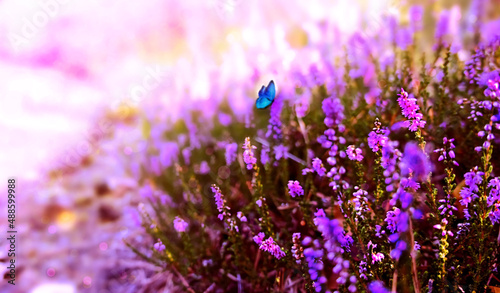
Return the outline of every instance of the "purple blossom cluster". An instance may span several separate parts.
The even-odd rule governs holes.
[[[464,73],[470,84],[476,83],[479,79],[479,73],[481,66],[482,61],[480,60],[483,60],[485,56],[484,52],[484,48],[482,46],[478,48],[476,48],[475,53],[471,56],[470,60],[467,61],[465,67]]]
[[[491,211],[489,213],[489,217],[493,225],[494,225],[499,222],[500,222],[500,178],[498,177],[494,177],[496,178],[492,178],[488,184],[488,188],[490,188],[490,190],[489,194],[487,198],[487,204],[490,209],[491,207]]]
[[[389,140],[388,136],[390,132],[388,129],[383,129],[381,128],[381,124],[378,120],[375,122],[375,126],[373,129],[369,134],[368,139],[368,145],[372,150],[373,152],[377,152],[382,149],[388,144]]]
[[[158,241],[158,242],[153,245],[153,247],[156,251],[161,252],[165,250],[166,248],[165,246],[159,238]]]
[[[345,232],[338,220],[334,219],[330,220],[326,215],[323,209],[319,209],[315,214],[314,223],[325,241],[323,246],[327,253],[326,256],[328,260],[333,261],[334,266],[333,271],[334,273],[339,275],[336,281],[340,284],[345,284],[349,282],[351,283],[347,289],[351,292],[356,292],[356,285],[357,281],[355,276],[349,276],[349,271],[350,264],[348,260],[344,260],[342,254],[346,251],[350,251],[350,246],[353,242],[351,236],[345,234]]]
[[[321,273],[324,268],[323,259],[324,253],[322,248],[318,239],[316,239],[313,241],[311,237],[307,237],[302,241],[302,245],[307,246],[311,244],[314,244],[310,247],[304,249],[304,254],[305,260],[308,266],[308,272],[312,282],[315,292],[321,292],[323,283],[324,285],[327,280],[325,276],[321,274]]]
[[[217,209],[219,212],[218,219],[223,220],[227,215],[227,217],[231,216],[230,211],[229,213],[230,208],[226,205],[226,201],[219,187],[215,185],[212,185],[211,189],[214,194],[215,201]]]
[[[292,255],[295,259],[296,263],[299,264],[301,263],[303,258],[304,258],[304,250],[301,244],[300,237],[301,239],[301,233],[294,233],[292,237],[292,241],[293,245],[291,250],[292,254]]]
[[[251,144],[250,139],[248,136],[246,139],[245,137],[245,142],[243,146],[244,151],[243,156],[243,158],[246,165],[247,163],[247,169],[250,170],[254,167],[253,166],[257,163],[257,160],[255,156],[254,155],[253,150],[257,148]]]
[[[271,137],[277,141],[281,141],[283,135],[282,134],[282,129],[281,131],[282,123],[280,117],[283,106],[282,98],[281,100],[280,96],[276,97],[273,103],[270,108],[270,117],[268,127],[268,131],[266,132],[266,136],[267,138]]]
[[[402,154],[397,147],[400,144],[396,141],[388,141],[385,147],[382,148],[382,152],[381,165],[384,170],[383,172],[384,178],[385,176],[386,191],[390,192],[394,191],[395,187],[395,183],[399,178],[399,173],[397,167],[402,156]]]
[[[312,161],[312,168],[304,168],[302,172],[303,176],[304,175],[311,172],[315,172],[319,175],[318,176],[322,177],[326,175],[326,169],[323,164],[321,160],[322,159],[315,157]]]
[[[410,142],[406,144],[400,165],[401,173],[402,176],[411,176],[417,180],[425,180],[429,174],[432,170],[432,166],[430,160],[424,152],[416,142]]]
[[[353,196],[354,210],[356,214],[356,219],[355,217],[356,222],[360,220],[364,220],[365,219],[365,215],[369,212],[369,208],[367,204],[368,202],[368,192],[362,189],[361,189],[357,186],[354,187],[355,191],[357,188],[357,191],[353,193]]]
[[[416,112],[420,109],[417,103],[417,99],[412,96],[414,95],[409,95],[402,87],[400,94],[398,94],[399,98],[397,100],[402,111],[403,116],[410,120],[404,121],[404,127],[407,127],[411,131],[415,132],[420,128],[424,128],[426,122],[423,118],[423,114]]]
[[[230,165],[236,160],[237,156],[237,151],[238,147],[237,143],[228,143],[225,147],[225,153],[226,165],[228,166]]]
[[[272,237],[267,238],[269,239],[264,240],[265,236],[263,232],[261,232],[253,238],[254,242],[258,244],[260,249],[264,251],[268,252],[272,255],[278,260],[286,256],[285,252],[280,248],[280,247],[273,239]]]
[[[300,196],[304,195],[304,191],[302,187],[299,182],[295,180],[295,181],[290,180],[288,183],[289,194],[293,197]]]
[[[460,204],[465,207],[467,207],[474,199],[479,198],[478,191],[479,193],[479,185],[483,180],[484,172],[478,171],[478,167],[475,167],[465,174],[465,183],[466,187],[463,187],[460,192],[461,199]],[[470,217],[467,210],[466,208],[466,216]]]
[[[438,161],[449,161],[455,165],[455,167],[459,165],[457,161],[455,160],[456,156],[454,151],[455,147],[453,143],[455,139],[453,138],[449,139],[446,137],[443,138],[443,143],[444,147],[434,150],[434,152],[439,154]]]
[[[349,159],[351,160],[355,160],[359,162],[363,160],[362,150],[359,148],[357,148],[353,145],[349,145],[347,148],[346,153]]]
[[[442,230],[442,236],[448,235],[452,237],[454,236],[453,232],[446,229],[447,223],[448,225],[448,220],[445,218],[444,217],[441,221],[441,223],[439,224],[434,225],[433,227],[436,229]]]

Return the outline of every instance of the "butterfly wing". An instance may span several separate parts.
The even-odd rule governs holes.
[[[264,109],[268,107],[273,103],[276,93],[275,85],[273,81],[271,80],[267,87],[262,86],[262,87],[259,91],[259,97],[256,102],[256,107],[259,109]]]
[[[276,90],[275,85],[273,80],[271,80],[268,85],[265,89],[264,93],[265,93],[266,98],[267,98],[272,101],[274,100],[276,94]]]
[[[259,91],[258,93],[259,97],[265,94],[265,86],[262,86],[262,87]]]
[[[264,97],[259,97],[256,101],[256,107],[259,109],[264,109],[268,107],[272,104],[272,101],[270,101]]]

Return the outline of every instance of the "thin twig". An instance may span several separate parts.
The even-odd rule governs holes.
[[[288,290],[289,289],[298,283],[304,280],[301,276],[300,278],[290,283],[286,286],[284,290]]]
[[[257,269],[258,263],[260,259],[261,252],[260,248],[257,252],[257,254],[254,264],[254,268],[253,268],[255,272]]]
[[[187,291],[191,293],[195,293],[195,291],[190,287],[188,282],[185,279],[174,266],[171,266],[172,270],[174,271],[181,281],[182,284],[186,287]]]
[[[208,293],[212,291],[213,291],[214,287],[215,289],[216,284],[214,283],[212,283],[204,292],[204,293]]]
[[[418,278],[416,260],[415,254],[416,255],[414,248],[413,250],[415,243],[413,233],[412,221],[410,217],[409,221],[410,239],[410,254],[412,262],[412,277],[414,288],[415,293],[420,293],[420,286]]]
[[[393,274],[393,279],[392,288],[391,292],[393,293],[397,293],[397,283],[398,275],[397,268],[396,268]]]

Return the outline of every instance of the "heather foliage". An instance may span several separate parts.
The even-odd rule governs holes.
[[[316,63],[308,64],[308,71],[290,69],[286,76],[274,77],[279,91],[272,107],[264,110],[253,109],[242,118],[234,108],[231,96],[224,97],[212,110],[223,115],[205,115],[202,110],[194,110],[168,128],[151,123],[153,131],[159,129],[161,134],[147,137],[153,142],[144,159],[139,180],[156,195],[146,199],[140,210],[144,227],[154,244],[147,249],[138,249],[135,242],[129,244],[139,255],[163,269],[175,272],[178,284],[193,292],[214,291],[262,292],[300,290],[315,292],[473,292],[484,292],[487,286],[498,285],[500,201],[499,157],[500,127],[500,38],[484,39],[479,43],[451,43],[445,14],[437,23],[436,42],[432,55],[424,54],[418,45],[421,8],[412,8],[410,28],[396,25],[394,35],[385,33],[375,38],[354,34],[344,49],[342,58],[333,59],[325,52]]]

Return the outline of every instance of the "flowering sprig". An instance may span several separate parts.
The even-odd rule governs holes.
[[[347,148],[346,153],[348,157],[350,160],[354,160],[359,162],[363,160],[362,150],[359,148],[357,148],[353,145],[349,145]]]
[[[229,166],[236,160],[237,156],[237,150],[238,146],[237,143],[228,143],[225,147],[225,153],[226,165]]]
[[[288,183],[289,194],[293,197],[300,196],[304,195],[304,191],[302,187],[299,182],[295,180],[295,181],[290,180]]]
[[[376,153],[377,152],[385,147],[389,141],[389,137],[388,136],[390,132],[388,129],[383,129],[381,128],[381,124],[378,118],[377,118],[375,122],[374,121],[375,126],[371,132],[369,134],[368,141],[368,145],[372,150],[372,151]]]
[[[349,261],[344,259],[342,255],[345,251],[349,251],[353,240],[349,235],[346,235],[344,230],[337,219],[331,220],[327,218],[323,209],[319,209],[315,214],[314,223],[317,227],[318,231],[322,234],[324,241],[325,239],[324,247],[327,252],[327,257],[329,260],[334,262],[333,272],[340,275],[337,279],[337,283],[341,284],[345,284],[349,281],[352,285],[349,285],[349,292],[356,292],[356,278],[350,278],[348,272],[350,265]]]
[[[265,235],[262,231],[259,234],[253,237],[254,242],[259,245],[259,249],[268,252],[272,255],[278,260],[282,258],[286,255],[285,253],[273,239],[274,238],[270,237],[264,241]]]
[[[323,261],[323,257],[324,253],[317,239],[313,241],[311,237],[307,237],[302,241],[302,245],[307,246],[312,243],[314,246],[304,249],[304,255],[306,262],[308,266],[308,274],[311,279],[313,288],[315,292],[321,292],[322,288],[322,284],[326,283],[327,279],[321,273],[324,267]]]
[[[459,165],[455,159],[456,156],[454,151],[455,147],[453,143],[455,139],[453,138],[449,139],[445,136],[443,139],[443,148],[441,148],[434,150],[434,152],[439,154],[438,161],[444,161],[445,165],[449,160],[453,165],[457,166]]]
[[[256,165],[257,161],[257,160],[253,152],[254,149],[256,149],[256,147],[252,145],[251,146],[250,138],[246,136],[245,141],[243,148],[244,149],[243,158],[246,165],[247,163],[247,169],[250,170]]]
[[[460,204],[466,208],[464,211],[467,219],[469,219],[470,215],[467,208],[474,199],[479,198],[478,191],[479,193],[479,186],[483,179],[484,172],[478,171],[478,167],[476,166],[467,173],[465,175],[465,183],[466,187],[463,187],[460,192],[461,197]]]
[[[399,97],[397,100],[401,108],[403,116],[410,120],[404,121],[404,126],[408,128],[410,131],[415,132],[420,128],[424,128],[426,122],[423,118],[423,114],[416,112],[420,109],[417,103],[417,99],[410,95],[401,87],[401,91],[398,95]]]
[[[212,185],[211,189],[214,194],[215,201],[217,208],[219,212],[218,218],[222,221],[225,219],[226,224],[229,226],[229,230],[239,232],[239,229],[237,225],[235,220],[231,217],[230,209],[227,205],[223,195],[219,187],[214,184],[215,185]]]
[[[292,237],[292,239],[293,245],[291,249],[292,255],[295,259],[297,264],[300,264],[302,260],[304,257],[304,250],[301,244],[300,237],[301,239],[301,233],[294,233]]]
[[[489,213],[489,217],[493,225],[499,222],[500,222],[500,178],[496,177],[491,179],[488,185],[488,188],[491,188],[487,199],[487,204],[490,209],[491,209]]]

